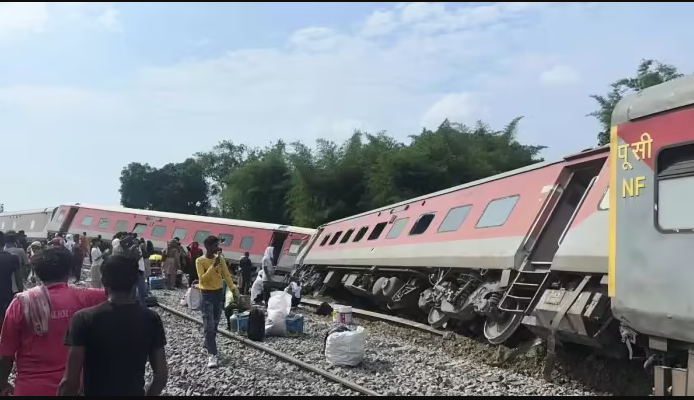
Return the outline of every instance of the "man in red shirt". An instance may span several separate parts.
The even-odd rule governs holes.
[[[7,380],[15,362],[17,369],[14,391],[15,396],[55,396],[66,366],[68,350],[63,344],[63,340],[73,314],[79,310],[99,304],[107,300],[104,290],[73,288],[69,287],[67,283],[73,267],[73,255],[66,249],[59,247],[48,249],[32,261],[35,273],[41,281],[41,285],[18,294],[10,304],[6,312],[0,337],[0,390],[6,394],[12,389]]]

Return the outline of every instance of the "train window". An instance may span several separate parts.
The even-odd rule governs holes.
[[[346,243],[350,238],[354,231],[354,229],[349,229],[345,234],[340,242],[341,243]]]
[[[140,235],[146,230],[147,226],[146,224],[141,223],[137,223],[134,227],[132,233],[136,233],[136,234]]]
[[[202,230],[196,232],[193,238],[193,241],[195,241],[201,244],[203,244],[205,239],[210,236],[211,236],[211,232],[207,231],[202,231]]]
[[[425,213],[420,216],[414,225],[410,230],[409,235],[416,235],[423,234],[428,228],[435,217],[436,213]]]
[[[598,205],[598,210],[600,211],[609,210],[609,204],[610,190],[609,185],[605,190],[600,201]]]
[[[184,241],[187,235],[187,229],[181,228],[176,228],[173,233],[172,238],[179,238],[180,241]]]
[[[221,233],[218,237],[220,238],[220,245],[224,247],[227,247],[231,245],[233,241],[234,237],[234,235]]]
[[[361,228],[360,229],[355,236],[353,242],[357,242],[361,240],[364,236],[368,230],[368,226],[365,226]]]
[[[110,222],[108,218],[101,218],[98,222],[97,227],[100,228],[104,229],[107,228]]]
[[[336,232],[329,244],[332,245],[334,245],[340,237],[340,236],[342,233],[342,231]]]
[[[690,211],[689,201],[694,195],[694,144],[689,144],[665,148],[660,151],[656,158],[656,174],[655,197],[656,201],[655,216],[657,227],[660,231],[672,233],[691,233],[694,229],[694,215]],[[637,177],[631,179],[631,187],[627,186],[628,179],[624,180],[622,196],[628,198],[645,194],[637,192],[644,189],[645,178]]]
[[[34,229],[35,225],[35,220],[32,220],[30,224],[30,228],[28,229]]]
[[[370,235],[369,234],[368,240],[374,240],[378,238],[381,234],[385,228],[387,224],[387,222],[381,222],[383,223],[378,223],[374,228]]]
[[[495,199],[488,203],[483,213],[477,223],[476,228],[484,228],[501,226],[506,222],[518,201],[520,195],[511,196]]]
[[[254,240],[253,237],[249,236],[245,236],[247,237],[243,237],[240,244],[240,248],[245,250],[249,250],[252,248]]]
[[[301,249],[303,241],[302,239],[296,239],[292,240],[288,250],[288,254],[290,255],[294,255],[298,254]]]
[[[473,205],[465,205],[456,207],[450,209],[438,228],[438,233],[451,232],[457,231],[465,220],[469,213]]]
[[[404,217],[406,218],[401,218],[396,220],[392,225],[386,237],[386,239],[392,239],[396,238],[401,234],[410,218],[408,217]]]
[[[116,223],[116,231],[119,232],[123,232],[127,231],[128,223],[126,220],[118,220]]]
[[[87,216],[83,218],[80,225],[83,226],[91,226],[93,222],[94,218],[90,216]]]
[[[326,244],[330,237],[330,234],[328,234],[324,236],[320,244],[320,246],[324,246]]]
[[[158,225],[153,227],[151,234],[152,237],[162,237],[165,235],[166,231],[166,226],[165,226]]]

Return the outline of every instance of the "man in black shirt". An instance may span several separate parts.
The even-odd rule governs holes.
[[[252,269],[252,263],[249,257],[250,257],[249,252],[245,252],[244,256],[239,260],[239,265],[241,273],[241,285],[240,289],[241,293],[245,295],[250,294],[251,277]]]
[[[14,278],[13,274],[19,270],[20,266],[20,259],[16,256],[8,252],[3,250],[5,245],[5,235],[0,231],[0,330],[1,328],[5,313],[11,302],[12,301],[14,292],[12,283]]]
[[[102,283],[108,294],[108,301],[100,305],[79,311],[73,315],[64,343],[70,347],[65,374],[58,390],[58,396],[72,396],[78,394],[82,370],[83,372],[84,396],[158,396],[166,385],[168,375],[165,352],[166,337],[162,322],[157,313],[138,304],[133,295],[135,286],[138,280],[138,261],[122,255],[113,255],[102,266]],[[145,390],[145,369],[148,359],[153,371],[153,379],[149,387]]]

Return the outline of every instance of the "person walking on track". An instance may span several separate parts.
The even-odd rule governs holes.
[[[216,337],[218,327],[222,314],[222,307],[225,299],[222,288],[222,281],[225,281],[229,289],[233,291],[235,300],[239,298],[238,289],[234,283],[226,262],[219,251],[220,240],[215,236],[209,236],[204,241],[205,255],[196,259],[196,268],[199,279],[199,288],[202,294],[202,310],[204,337],[204,342],[209,356],[208,361],[208,367],[213,368],[218,366]]]

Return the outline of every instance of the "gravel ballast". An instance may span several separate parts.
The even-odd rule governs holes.
[[[540,376],[542,361],[535,352],[531,352],[503,365],[497,361],[503,348],[494,348],[467,338],[453,335],[442,337],[377,321],[355,320],[366,329],[366,351],[363,363],[355,368],[336,367],[329,364],[322,353],[324,335],[333,324],[330,318],[315,316],[310,308],[303,312],[305,322],[304,335],[297,337],[267,337],[265,345],[385,395],[437,395],[444,396],[479,395],[543,395],[595,396],[600,395],[649,394],[650,385],[644,385],[644,378],[632,377],[630,370],[612,371],[606,364],[588,359],[578,360],[578,363],[560,364],[555,372],[554,383],[546,383]],[[192,344],[181,351],[169,345],[171,369],[179,369],[178,364],[183,362],[188,373],[202,373],[203,377],[210,376],[205,390],[194,388],[195,393],[209,394],[205,391],[214,386],[221,373],[209,374],[206,370],[201,328],[191,322],[169,315],[162,310],[161,314],[167,326],[167,334]],[[241,369],[250,369],[256,377],[260,371],[275,371],[280,362],[272,356],[263,355],[268,362],[260,362],[244,356],[234,370],[240,376],[247,376]],[[154,291],[159,302],[200,319],[200,313],[179,305],[185,290],[167,291]],[[242,345],[219,336],[220,349],[230,348],[232,354],[258,353],[255,349],[239,350]],[[590,388],[574,377],[582,370],[598,375]],[[183,395],[191,390],[185,383],[176,383],[172,372],[170,387],[176,387]],[[323,383],[315,388],[306,384],[303,392],[297,393],[292,388],[288,393],[315,395]],[[329,389],[330,394],[357,394],[339,386],[341,390]],[[242,386],[228,387],[218,394],[238,392]],[[297,381],[292,373],[286,379],[276,378],[288,382]],[[189,359],[194,357],[198,366],[191,366]],[[188,380],[182,378],[180,382],[198,382],[196,378]],[[219,327],[227,326],[224,320]],[[304,387],[300,384],[292,387]]]

